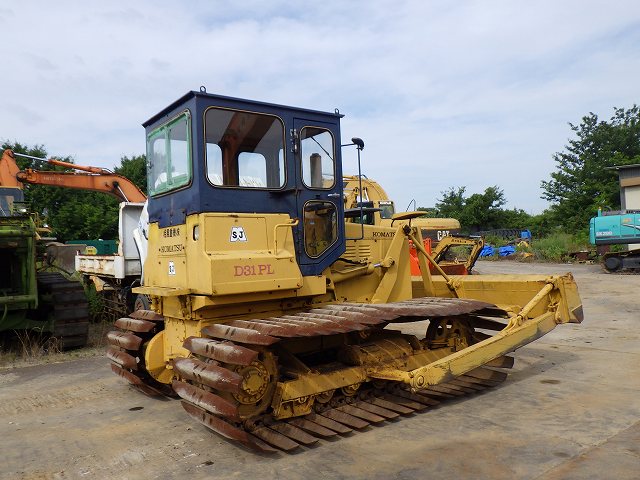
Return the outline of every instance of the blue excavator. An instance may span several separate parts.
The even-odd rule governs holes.
[[[590,242],[595,246],[614,245],[629,245],[626,249],[619,251],[610,251],[604,254],[602,258],[604,268],[609,272],[615,272],[623,270],[634,270],[640,273],[640,246],[632,249],[632,244],[640,244],[640,210],[629,210],[605,212],[599,210],[598,215],[590,220]]]

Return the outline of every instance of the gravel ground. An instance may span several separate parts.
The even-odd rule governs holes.
[[[536,342],[518,351],[512,374],[500,387],[377,427],[333,441],[324,441],[295,455],[260,456],[226,442],[189,418],[176,400],[147,398],[133,390],[109,370],[107,361],[102,355],[57,363],[0,370],[0,447],[3,458],[0,468],[1,479],[167,479],[256,478],[309,479],[321,478],[352,479],[411,479],[424,478],[455,479],[638,479],[640,470],[640,316],[637,303],[640,275],[609,275],[595,265],[528,264],[505,261],[483,262],[476,267],[480,273],[559,273],[571,271],[576,277],[584,304],[585,320],[581,325],[563,325]]]

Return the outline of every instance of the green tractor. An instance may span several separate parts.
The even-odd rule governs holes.
[[[29,338],[26,332],[35,332],[43,341],[53,338],[55,346],[61,350],[83,346],[87,344],[89,322],[88,305],[84,289],[80,283],[68,279],[58,271],[50,271],[45,258],[45,239],[40,236],[44,230],[37,227],[34,217],[24,200],[23,190],[19,187],[4,187],[0,188],[0,333],[5,339],[16,335],[20,338]]]

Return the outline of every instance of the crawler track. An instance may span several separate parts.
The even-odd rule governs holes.
[[[114,324],[119,330],[110,331],[107,335],[109,346],[107,350],[107,357],[112,361],[111,366],[112,371],[126,380],[145,394],[153,396],[172,395],[171,387],[156,381],[148,372],[145,367],[144,352],[145,345],[150,339],[164,328],[164,318],[153,311],[145,310],[137,310],[125,318],[118,319]]]
[[[89,323],[88,304],[84,290],[79,282],[68,280],[61,274],[44,272],[37,275],[38,287],[41,298],[46,299],[44,308],[50,310],[49,315],[53,317],[53,336],[59,339],[62,349],[67,349],[85,346],[87,344]]]
[[[473,329],[498,330],[504,329],[504,312],[490,304],[473,300],[437,298],[421,298],[387,304],[334,304],[276,317],[231,321],[202,328],[201,337],[188,337],[183,346],[192,353],[188,358],[176,357],[172,363],[176,376],[171,385],[160,384],[150,376],[144,365],[144,344],[164,328],[162,316],[148,310],[139,310],[115,323],[119,330],[108,333],[109,348],[107,354],[112,362],[112,370],[143,392],[150,395],[177,394],[187,414],[222,436],[264,452],[287,451],[315,444],[318,440],[347,434],[434,407],[445,401],[476,393],[500,384],[508,376],[502,369],[513,366],[513,357],[501,357],[448,382],[416,392],[396,382],[372,379],[365,373],[370,361],[368,355],[375,354],[373,362],[409,369],[414,355],[432,361],[491,335]],[[430,320],[424,340],[384,327],[390,324]],[[313,392],[284,402],[279,388],[302,377],[311,379],[303,387],[311,388]],[[360,380],[344,383],[343,375],[360,375]]]
[[[215,432],[227,438],[241,443],[250,448],[265,452],[289,452],[302,447],[309,447],[324,439],[341,436],[365,430],[372,425],[381,425],[388,422],[433,408],[444,402],[472,395],[493,387],[503,382],[507,376],[505,372],[490,368],[478,368],[450,382],[412,393],[400,386],[389,383],[381,388],[368,388],[354,396],[342,396],[332,399],[330,403],[317,406],[314,412],[303,416],[278,421],[266,415],[246,423],[234,422],[232,418],[213,414],[210,407],[205,407],[192,403],[197,397],[182,400],[183,407],[190,416]],[[513,357],[506,356],[498,359],[496,364],[506,369],[513,365]],[[185,390],[177,390],[181,396],[185,395]]]
[[[424,298],[389,304],[337,304],[273,318],[248,320],[236,320],[203,328],[203,338],[189,337],[183,344],[193,355],[188,358],[175,358],[173,367],[179,378],[173,381],[173,389],[181,397],[184,409],[195,419],[222,436],[261,451],[289,451],[316,443],[320,439],[349,433],[433,407],[447,400],[478,392],[502,383],[507,373],[489,368],[478,368],[448,383],[413,393],[397,383],[385,381],[368,381],[351,385],[331,385],[330,372],[354,366],[353,360],[340,360],[341,355],[319,361],[311,367],[304,365],[305,356],[295,355],[296,359],[286,365],[286,359],[292,356],[289,346],[306,338],[340,336],[345,339],[342,348],[371,348],[370,344],[359,345],[359,339],[375,334],[374,350],[394,349],[400,344],[413,352],[411,345],[421,352],[428,351],[424,343],[436,344],[444,338],[433,327],[422,344],[414,337],[381,328],[390,323],[413,322],[431,318],[435,326],[455,318],[458,326],[476,320],[485,328],[499,330],[505,325],[475,314],[500,314],[493,305],[471,300]],[[311,402],[310,408],[302,414],[293,413],[284,418],[281,413],[284,408],[274,392],[276,383],[296,379],[308,371],[316,370],[324,391],[298,400]],[[513,365],[513,358],[503,357],[491,363],[496,367],[509,368]],[[448,348],[434,345],[442,357],[452,351]],[[399,360],[389,353],[384,361],[392,363]],[[275,369],[276,358],[280,363]]]

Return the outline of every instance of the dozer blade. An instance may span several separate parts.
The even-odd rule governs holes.
[[[505,355],[506,356],[499,357],[488,362],[483,365],[487,367],[500,368],[512,368],[514,364],[514,357]]]

